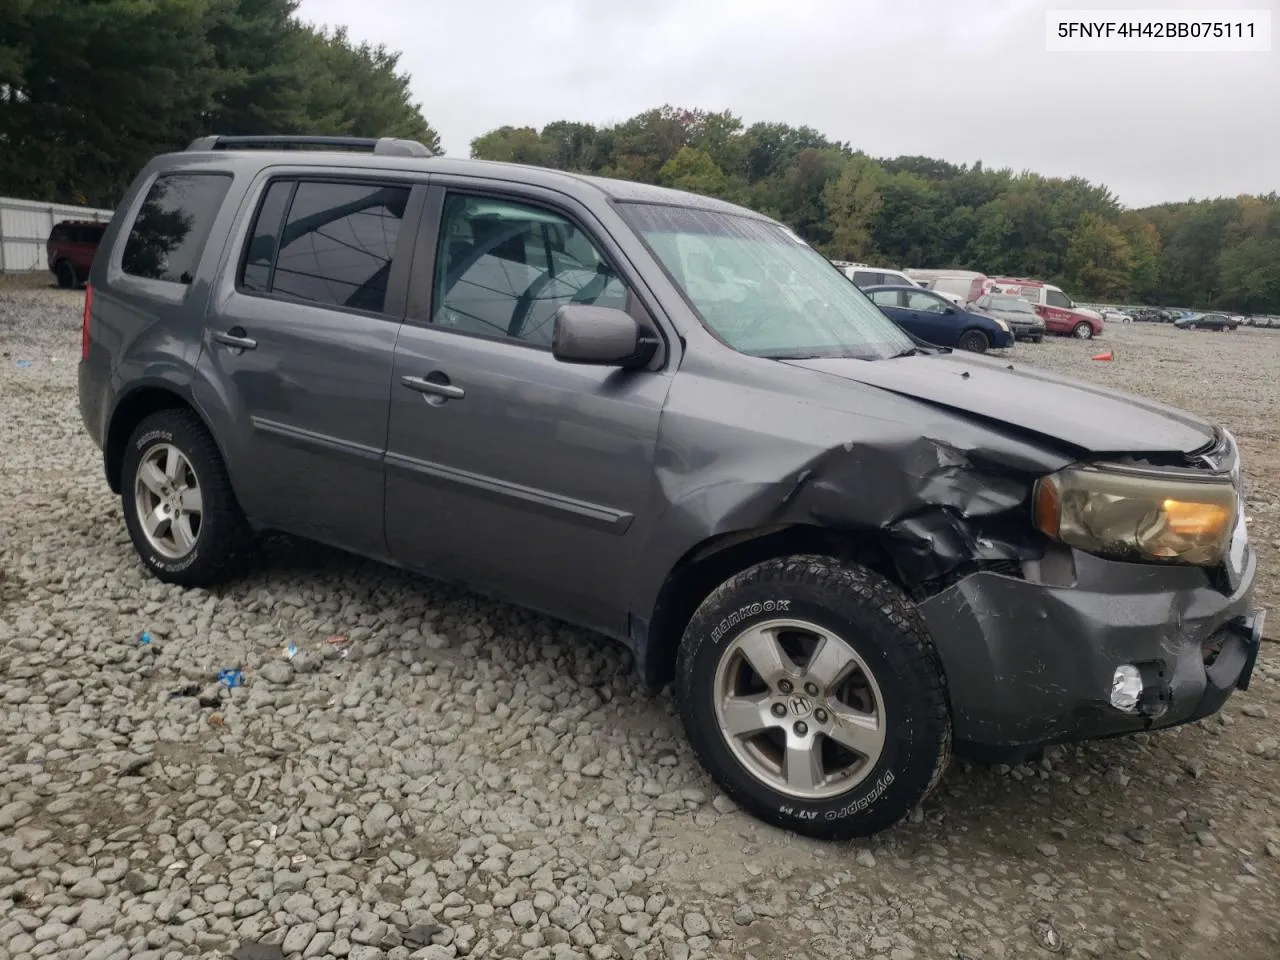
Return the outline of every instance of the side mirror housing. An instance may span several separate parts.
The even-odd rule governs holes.
[[[648,332],[629,314],[621,309],[580,304],[565,304],[555,313],[552,346],[552,354],[559,362],[631,368],[645,365],[652,359],[659,345],[657,338]]]
[[[944,308],[943,312],[944,314],[953,315],[957,313],[957,308],[953,305]]]

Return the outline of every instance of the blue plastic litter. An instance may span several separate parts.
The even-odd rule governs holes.
[[[244,685],[244,679],[242,670],[238,669],[228,668],[220,671],[218,675],[218,679],[221,684],[230,688],[237,687]]]
[[[23,368],[27,368],[33,366],[33,361],[27,360],[18,360],[14,362],[16,367]]]
[[[150,645],[153,639],[150,633],[144,630],[138,634],[138,642],[142,645]]]

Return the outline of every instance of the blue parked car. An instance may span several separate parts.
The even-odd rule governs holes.
[[[882,311],[910,334],[930,344],[981,353],[990,348],[1009,348],[1014,346],[1015,338],[1008,324],[999,319],[962,308],[936,293],[913,286],[880,285],[864,287],[863,291]]]

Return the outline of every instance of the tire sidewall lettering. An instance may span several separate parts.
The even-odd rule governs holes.
[[[199,559],[200,550],[198,542],[190,553],[179,560],[171,562],[152,555],[146,557],[148,564],[157,569],[169,573],[177,573],[187,569]]]
[[[788,599],[770,599],[765,601],[747,604],[720,620],[711,630],[710,635],[713,644],[737,635],[729,632],[754,617],[767,613],[789,613],[792,601]]]
[[[149,431],[136,439],[135,448],[140,454],[156,442],[173,443],[173,436],[170,431],[157,429]]]

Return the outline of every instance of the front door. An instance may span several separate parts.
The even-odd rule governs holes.
[[[624,308],[652,327],[652,321],[618,266],[622,259],[601,232],[585,229],[586,213],[536,194],[484,194],[467,192],[461,179],[427,201],[439,230],[419,243],[414,278],[432,277],[424,303],[412,307],[396,347],[387,459],[386,530],[391,555],[407,565],[619,637],[625,630],[626,588],[651,495],[659,418],[671,377],[659,357],[648,371],[562,364],[550,352],[554,313],[569,302]]]
[[[386,556],[383,528],[383,467],[394,344],[401,325],[413,231],[400,229],[415,188],[408,181],[281,176],[263,184],[236,270],[211,301],[196,385],[196,398],[215,420],[238,496],[247,515],[262,524],[374,556]]]
[[[1047,331],[1057,333],[1070,333],[1078,322],[1083,318],[1075,312],[1073,302],[1063,293],[1057,290],[1045,289],[1043,294],[1045,302],[1040,314],[1045,321]]]
[[[958,317],[952,304],[939,295],[929,291],[905,291],[905,309],[910,316],[917,336],[930,343],[941,346],[956,346],[958,327]]]

